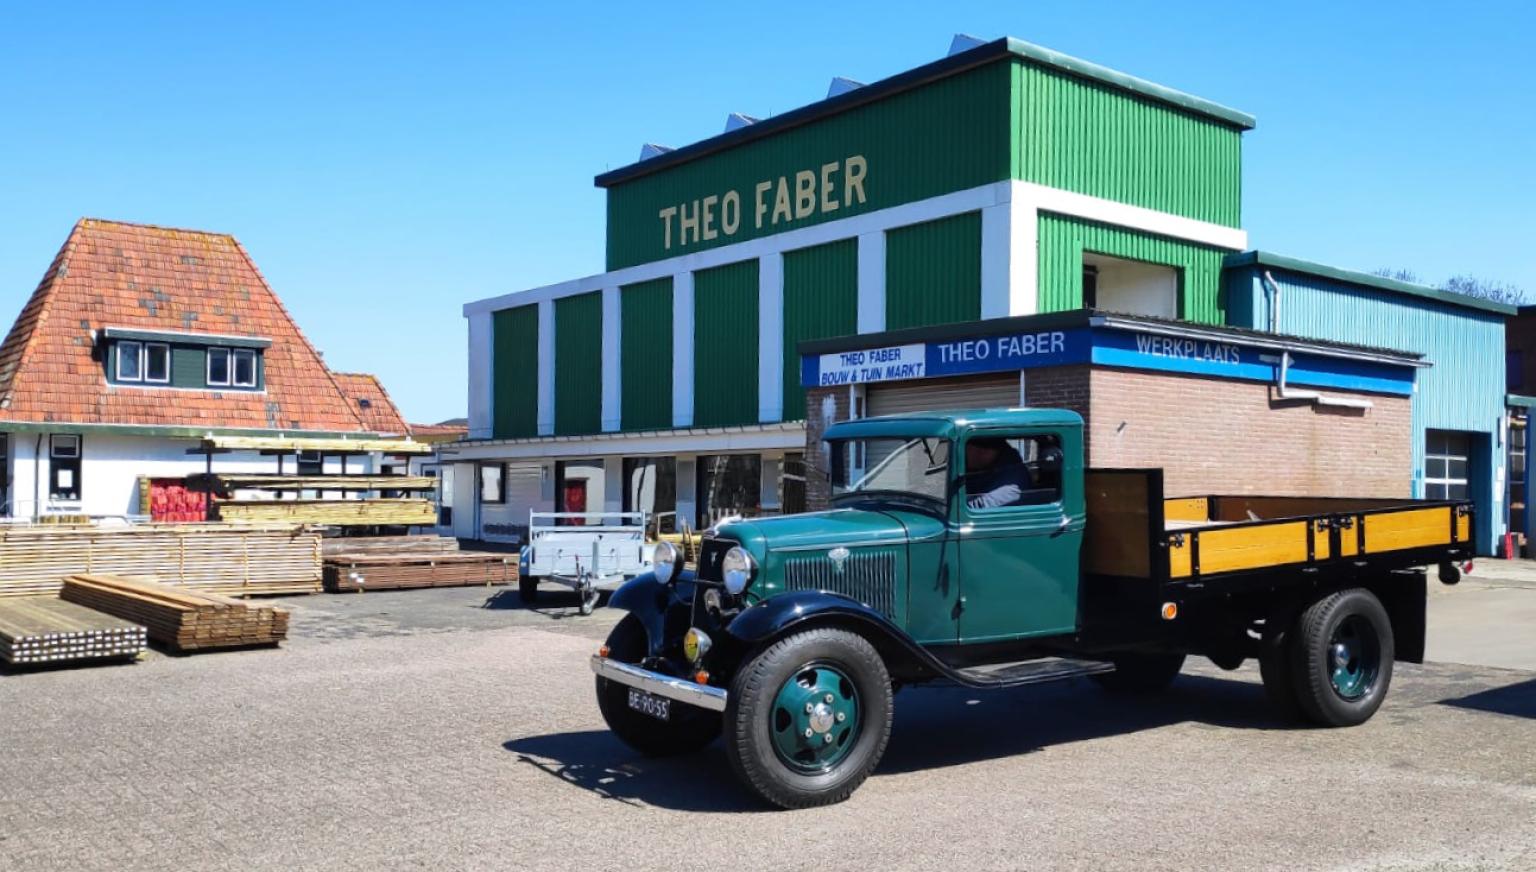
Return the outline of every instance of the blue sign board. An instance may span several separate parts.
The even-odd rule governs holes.
[[[1277,378],[1281,351],[1242,343],[1240,338],[1206,339],[1101,327],[1054,330],[942,340],[802,356],[802,386],[807,388],[898,381],[1087,363],[1110,366],[1269,382]],[[1293,352],[1288,375],[1289,384],[1406,395],[1413,392],[1414,366]]]

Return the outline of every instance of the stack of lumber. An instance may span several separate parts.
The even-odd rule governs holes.
[[[164,583],[231,595],[319,592],[322,572],[319,534],[289,525],[235,526],[224,524],[153,524],[127,527],[66,526],[37,525],[0,527],[0,596],[57,593],[65,576],[84,573],[155,576]]]
[[[499,585],[515,583],[518,577],[518,556],[510,553],[445,551],[437,553],[360,553],[328,555],[325,560],[325,588],[333,592],[477,585]]]
[[[436,489],[436,479],[430,476],[411,476],[388,474],[344,474],[310,475],[258,473],[239,474],[231,473],[215,473],[211,477],[201,474],[186,476],[186,487],[199,490],[210,486],[215,493],[227,495],[237,490],[249,489],[279,491],[308,490],[339,491],[362,491],[379,490],[402,491],[427,491]]]
[[[125,659],[135,657],[145,649],[146,627],[50,596],[11,598],[0,602],[0,660],[17,665],[88,660]]]
[[[61,593],[62,599],[142,624],[147,629],[149,638],[177,651],[193,651],[214,648],[277,644],[286,637],[289,619],[287,610],[268,605],[259,605],[218,595],[171,587],[151,580],[108,575],[74,575],[65,580]]]
[[[411,526],[436,524],[436,513],[430,501],[425,499],[363,499],[359,500],[240,500],[219,501],[215,505],[219,518],[225,521],[244,522],[287,522],[303,524],[340,526],[353,525]]]
[[[327,559],[337,555],[400,554],[427,554],[457,552],[459,548],[458,540],[452,537],[431,535],[400,535],[396,536],[354,536],[325,538],[321,540],[323,556]]]

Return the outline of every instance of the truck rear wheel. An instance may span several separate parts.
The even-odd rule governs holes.
[[[869,776],[883,755],[890,733],[893,707],[891,679],[878,652],[864,637],[849,631],[821,627],[787,635],[744,663],[732,681],[725,718],[727,759],[742,782],[769,803],[786,808],[809,808],[843,801]]]
[[[1307,607],[1296,625],[1292,662],[1300,709],[1309,719],[1323,726],[1354,726],[1369,720],[1381,705],[1389,689],[1393,671],[1395,644],[1391,622],[1381,602],[1370,591],[1356,588],[1335,593]]]
[[[609,728],[627,745],[648,756],[670,756],[697,751],[708,745],[721,732],[721,719],[717,713],[673,701],[669,720],[662,721],[628,707],[629,687],[597,675],[596,693],[600,711]],[[611,631],[606,643],[610,658],[625,663],[640,663],[647,651],[646,629],[634,615],[626,615]]]
[[[1125,655],[1114,659],[1115,669],[1111,672],[1099,673],[1091,676],[1102,688],[1115,693],[1154,693],[1166,689],[1179,674],[1186,658],[1183,654],[1145,652]]]

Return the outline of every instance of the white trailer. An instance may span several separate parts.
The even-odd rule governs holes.
[[[554,581],[580,593],[580,613],[591,614],[602,592],[613,590],[626,581],[651,568],[656,543],[646,542],[646,514],[641,512],[566,513],[530,512],[529,541],[521,551],[519,589],[523,602],[531,604],[537,600],[539,582]]]

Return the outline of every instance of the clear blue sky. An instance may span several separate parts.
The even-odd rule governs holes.
[[[19,311],[75,220],[83,215],[231,232],[240,238],[333,368],[377,372],[411,420],[432,421],[465,412],[465,301],[602,271],[603,200],[591,176],[634,161],[644,140],[680,145],[720,132],[729,111],[767,116],[815,101],[835,74],[870,82],[943,55],[953,32],[1023,38],[1245,110],[1260,120],[1245,142],[1244,218],[1254,246],[1348,267],[1407,266],[1432,283],[1465,271],[1522,285],[1536,301],[1536,13],[1529,4],[1352,4],[1014,3],[543,4],[363,3],[9,3],[0,14],[0,322]]]

